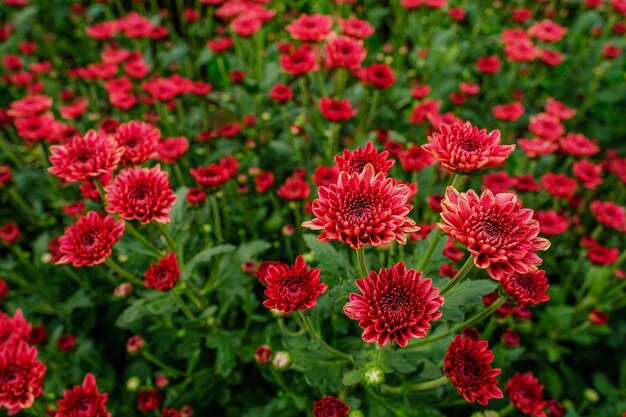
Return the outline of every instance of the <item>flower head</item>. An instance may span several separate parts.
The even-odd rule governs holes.
[[[166,223],[170,221],[169,215],[172,204],[176,201],[176,196],[170,187],[167,172],[161,171],[158,165],[150,169],[146,168],[129,168],[121,171],[106,188],[107,212],[116,213],[123,219],[131,220],[135,219],[145,224],[155,220],[161,223]]]
[[[118,146],[123,148],[124,152],[121,159],[122,165],[128,165],[141,164],[154,156],[157,148],[160,137],[160,133],[158,129],[147,123],[135,121],[130,122],[119,125],[114,136]]]
[[[341,172],[337,184],[332,184],[327,187],[319,187],[318,192],[319,196],[312,204],[314,219],[304,222],[301,226],[317,230],[324,230],[316,239],[323,242],[337,240],[350,245],[354,250],[367,245],[377,246],[395,241],[406,245],[406,234],[418,231],[419,227],[407,216],[413,206],[407,203],[411,188],[402,184],[395,184],[391,178],[386,178],[384,173],[376,174],[372,165],[368,163],[362,173],[350,174],[345,171]]]
[[[356,115],[357,111],[351,105],[349,99],[339,100],[324,96],[320,98],[319,107],[321,114],[322,112],[323,117],[332,122],[342,122],[350,119]]]
[[[338,399],[334,397],[330,396],[324,396],[319,400],[314,403],[313,414],[314,417],[346,417],[350,411],[350,407]]]
[[[495,377],[501,373],[500,369],[494,369],[489,364],[494,360],[494,355],[488,348],[488,342],[458,335],[448,348],[444,361],[443,371],[461,395],[469,402],[477,401],[480,405],[487,405],[490,398],[503,398],[503,394],[497,386],[498,382]]]
[[[466,245],[473,256],[475,265],[480,268],[486,268],[492,278],[498,280],[509,274],[534,272],[542,261],[535,252],[548,249],[551,243],[545,239],[537,237],[540,231],[539,221],[532,219],[533,211],[522,207],[517,195],[509,193],[494,194],[487,189],[479,197],[472,189],[464,194],[451,187],[447,187],[445,199],[441,202],[443,223],[438,224],[441,230]]]
[[[320,281],[320,270],[315,268],[307,268],[306,262],[302,256],[298,256],[293,266],[282,264],[272,265],[268,266],[265,276],[265,282],[267,286],[264,293],[268,297],[262,304],[269,309],[275,309],[285,314],[288,314],[295,310],[301,310],[313,308],[316,304],[317,298],[326,291],[327,285]]]
[[[535,272],[524,274],[515,273],[510,275],[506,275],[500,280],[500,284],[508,296],[514,299],[521,305],[544,303],[550,299],[547,293],[549,286],[543,270],[539,270]]]
[[[99,394],[95,377],[89,373],[84,376],[82,386],[75,386],[70,390],[63,390],[63,399],[58,400],[57,405],[59,406],[55,417],[110,417],[111,414],[107,412],[105,405],[108,397],[107,393]]]
[[[0,407],[8,409],[8,415],[12,415],[17,413],[23,409],[30,408],[33,404],[36,398],[42,394],[42,381],[46,372],[46,366],[41,362],[36,359],[38,350],[34,347],[30,347],[24,342],[20,342],[12,348],[0,350]]]
[[[144,275],[145,279],[144,283],[146,287],[153,288],[162,291],[172,288],[177,282],[180,275],[180,271],[178,261],[174,252],[170,252],[163,258],[162,258],[156,263],[151,264],[148,270]]]
[[[508,381],[505,387],[505,391],[509,395],[511,402],[514,406],[525,414],[535,417],[547,417],[543,409],[546,404],[542,394],[543,386],[539,384],[539,381],[534,377],[532,373],[528,372],[523,374],[517,373]]]
[[[405,346],[412,337],[420,338],[425,336],[427,330],[431,327],[430,322],[439,318],[442,314],[439,310],[444,301],[437,288],[432,286],[432,279],[422,277],[422,272],[411,269],[406,269],[405,263],[401,262],[388,269],[383,267],[378,273],[372,270],[368,276],[355,282],[362,294],[350,294],[349,301],[343,308],[347,316],[359,322],[359,326],[364,329],[362,337],[365,342],[375,342],[382,346],[389,341],[395,342],[400,346]]]
[[[90,211],[85,215],[79,218],[76,223],[66,228],[64,235],[59,238],[59,249],[62,255],[56,264],[63,264],[72,263],[73,266],[78,267],[85,265],[90,266],[103,263],[112,252],[113,245],[122,237],[124,230],[124,221],[116,221],[112,216],[104,216],[94,211]]]
[[[364,148],[359,147],[353,151],[346,149],[343,150],[343,155],[336,155],[334,159],[336,165],[340,171],[345,171],[352,175],[359,174],[363,172],[367,164],[371,164],[375,173],[387,173],[396,162],[392,159],[388,159],[389,151],[379,152],[372,142],[368,141]]]
[[[486,129],[480,130],[467,122],[461,125],[457,124],[451,125],[441,124],[440,133],[435,133],[428,137],[429,143],[421,146],[443,164],[442,166],[456,173],[463,173],[467,174],[482,168],[492,167],[502,164],[515,149],[515,145],[500,145],[500,132],[497,130],[487,133]]]
[[[49,158],[52,165],[48,170],[53,174],[66,181],[72,182],[95,178],[112,171],[116,169],[124,150],[116,145],[115,141],[109,136],[91,130],[83,136],[76,136],[70,141],[62,145],[55,145],[50,148],[51,154]]]

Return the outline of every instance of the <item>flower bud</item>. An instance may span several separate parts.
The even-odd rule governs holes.
[[[295,233],[295,229],[293,225],[289,224],[287,224],[282,227],[281,231],[284,237],[291,237]]]
[[[160,389],[166,388],[169,384],[169,378],[165,375],[156,375],[154,379],[155,386]]]
[[[264,365],[268,363],[271,357],[272,351],[270,346],[265,345],[261,345],[256,349],[255,354],[255,359],[260,365]]]
[[[114,297],[118,298],[119,299],[123,299],[127,297],[132,292],[133,288],[131,284],[129,283],[122,283],[115,288],[113,292]]]
[[[588,388],[583,391],[584,398],[585,397],[590,403],[595,403],[599,401],[600,397],[598,393],[598,392],[593,389],[589,388]]]
[[[141,381],[139,377],[135,376],[132,376],[127,380],[126,387],[128,391],[132,391],[133,392],[138,390],[141,385]]]
[[[145,341],[140,335],[136,335],[129,338],[126,343],[126,348],[128,353],[132,355],[139,353],[144,346],[145,345]]]
[[[289,353],[284,351],[280,351],[275,353],[274,357],[272,359],[272,365],[275,369],[280,370],[284,370],[288,368],[290,366],[291,362],[291,357]]]
[[[378,366],[373,366],[367,369],[366,369],[363,375],[363,381],[367,386],[371,387],[375,387],[379,386],[384,383],[385,379],[385,374],[382,368]]]

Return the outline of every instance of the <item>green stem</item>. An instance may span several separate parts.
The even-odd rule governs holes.
[[[217,243],[222,243],[223,241],[222,229],[221,218],[216,196],[212,193],[209,197],[210,205],[213,218],[213,221],[216,235]]]
[[[94,179],[93,181],[98,192],[105,205],[106,203],[106,193],[102,184],[100,180],[98,179]]]
[[[143,350],[141,353],[144,358],[148,361],[164,370],[169,372],[175,376],[186,376],[185,372],[179,370],[171,366],[164,363],[159,359],[153,355],[149,352]]]
[[[474,262],[474,258],[470,255],[462,267],[453,278],[442,287],[439,294],[443,295],[452,289],[456,285],[461,282],[473,266]]]
[[[438,378],[432,380],[424,381],[419,383],[395,387],[384,385],[381,387],[381,391],[388,394],[402,394],[408,392],[414,392],[430,390],[444,385],[448,382],[448,378],[445,375]]]
[[[139,241],[148,249],[152,252],[159,258],[163,255],[163,251],[153,244],[134,227],[130,221],[125,222],[126,229],[133,237]]]
[[[359,271],[361,277],[364,278],[368,275],[367,268],[365,262],[365,256],[364,252],[366,248],[362,246],[357,249],[357,255]]]
[[[143,282],[137,278],[132,274],[126,271],[119,265],[110,257],[105,260],[105,264],[111,269],[118,275],[122,278],[136,285],[143,286]]]
[[[279,317],[278,316],[277,321],[279,328],[284,335],[295,337],[300,335],[305,331],[302,327],[299,331],[295,332],[294,332],[288,329],[284,322],[284,318],[283,317]]]
[[[165,239],[169,250],[172,252],[176,253],[176,249],[175,244],[172,238],[165,225],[157,221],[153,222],[157,227],[162,235]],[[180,258],[178,261],[181,262]]]
[[[515,408],[512,403],[509,403],[509,404],[498,412],[499,417],[504,417],[510,414],[515,411]]]
[[[187,305],[177,292],[171,289],[170,293],[173,299],[174,299],[181,309],[183,313],[187,318],[188,320],[192,321],[196,321],[196,318]]]
[[[466,182],[468,177],[467,176],[463,174],[455,173],[452,180],[450,184],[450,186],[454,188],[458,191],[463,191],[463,188]]]
[[[419,271],[423,270],[426,265],[430,259],[434,251],[443,235],[440,229],[436,227],[433,233],[435,234],[427,250],[422,259],[417,267]]]
[[[302,312],[303,311],[298,311],[304,325],[304,327],[309,333],[313,339],[317,340],[324,349],[336,356],[345,360],[352,362],[354,361],[352,356],[333,347],[327,344],[323,338],[319,334],[315,329],[309,317]]]
[[[334,123],[334,122],[330,124],[330,136],[328,145],[326,158],[328,163],[332,165],[334,159],[334,155],[338,153],[338,138],[341,127],[340,123]]]

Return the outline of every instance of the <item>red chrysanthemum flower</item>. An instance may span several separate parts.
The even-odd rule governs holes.
[[[309,197],[310,193],[310,187],[308,183],[300,177],[294,175],[286,179],[285,183],[280,186],[276,192],[278,196],[284,199],[289,200],[303,200]]]
[[[303,14],[285,27],[293,39],[304,41],[320,41],[330,33],[332,29],[332,17],[319,14],[307,15]]]
[[[14,313],[13,318],[0,311],[0,349],[12,349],[21,342],[29,342],[32,329],[31,325],[24,317],[21,310],[19,309]]]
[[[539,221],[541,233],[549,236],[558,235],[562,233],[566,232],[569,226],[569,222],[567,218],[553,210],[548,210],[542,211],[535,212],[535,218]]]
[[[137,405],[140,410],[144,412],[148,412],[152,411],[157,410],[162,400],[162,396],[159,392],[154,389],[147,389],[137,392]]]
[[[369,275],[363,279],[356,280],[357,285],[362,294],[351,293],[349,297],[350,301],[344,306],[344,311],[348,317],[358,321],[360,327],[364,329],[362,339],[366,342],[375,342],[380,345],[384,345],[389,341],[395,342],[400,346],[405,347],[411,338],[420,338],[426,336],[426,332],[431,326],[430,322],[438,319],[442,314],[439,309],[445,300],[439,295],[439,289],[432,286],[432,279],[422,277],[422,272],[414,269],[407,269],[403,261],[388,269],[383,267],[378,273],[371,271]]]
[[[403,169],[410,172],[418,172],[435,163],[436,163],[436,159],[429,153],[423,150],[421,146],[411,144],[408,150],[402,151],[398,156]]]
[[[508,296],[514,299],[521,305],[533,304],[537,304],[545,302],[550,298],[547,293],[549,286],[548,282],[545,276],[545,271],[540,270],[526,274],[516,274],[506,275],[500,280],[500,284]]]
[[[346,417],[350,411],[350,407],[338,399],[334,397],[330,396],[324,396],[319,400],[314,403],[313,414],[314,417]]]
[[[488,342],[458,335],[448,348],[444,361],[443,371],[462,397],[469,402],[477,401],[480,405],[487,405],[489,400],[493,398],[498,399],[503,398],[503,392],[497,387],[498,382],[495,377],[500,374],[501,370],[492,368],[489,364],[493,361],[494,357],[492,351],[488,349]]]
[[[364,149],[360,147],[352,151],[344,148],[343,155],[336,155],[334,159],[336,165],[340,171],[345,171],[352,175],[359,174],[363,172],[366,165],[371,164],[376,174],[381,173],[386,174],[396,162],[392,159],[388,159],[389,151],[379,152],[372,142],[368,141]]]
[[[512,404],[523,413],[535,417],[546,417],[544,410],[546,404],[542,392],[544,387],[540,385],[538,379],[534,377],[532,373],[528,372],[523,374],[517,373],[508,381],[505,387],[505,391],[509,396]]]
[[[593,162],[586,160],[579,161],[575,161],[573,164],[572,171],[574,175],[581,183],[585,188],[591,189],[595,189],[599,185],[603,183],[603,180],[601,176],[603,168],[600,164],[594,164]]]
[[[173,164],[188,150],[189,146],[188,140],[184,137],[173,137],[171,138],[167,138],[161,141],[158,145],[156,149],[156,156],[159,160],[169,164]]]
[[[144,284],[147,287],[156,289],[160,291],[164,291],[172,288],[177,282],[180,275],[180,271],[178,261],[174,252],[170,252],[164,257],[159,260],[158,263],[152,263],[147,271],[144,275],[145,279]]]
[[[576,191],[577,187],[576,181],[563,174],[557,174],[549,172],[541,178],[541,183],[545,190],[551,195],[556,198],[561,198],[568,199],[572,197]]]
[[[160,137],[160,133],[157,128],[147,123],[135,121],[132,121],[118,126],[114,137],[118,145],[125,150],[120,161],[124,165],[129,165],[140,164],[153,157],[157,148]]]
[[[626,210],[620,206],[610,201],[603,202],[595,199],[590,205],[591,211],[597,221],[606,226],[622,231],[626,225]]]
[[[112,247],[122,236],[124,232],[124,221],[116,221],[112,216],[104,216],[94,211],[90,211],[86,215],[79,218],[76,223],[66,228],[64,235],[59,238],[59,249],[62,255],[56,264],[65,264],[70,263],[77,268],[84,265],[91,266],[103,263],[112,252]]]
[[[349,99],[340,100],[322,96],[319,102],[319,109],[324,118],[332,122],[342,122],[350,119],[357,114],[357,110],[351,107]]]
[[[69,182],[73,182],[88,179],[97,178],[106,173],[114,171],[116,169],[124,150],[116,145],[115,141],[110,137],[104,134],[91,130],[86,133],[84,137],[76,136],[69,142],[62,145],[55,145],[50,147],[51,154],[49,158],[52,166],[47,170],[62,179]]]
[[[415,232],[420,229],[408,215],[413,206],[407,203],[411,190],[409,186],[394,183],[393,179],[385,177],[384,173],[376,174],[372,165],[368,163],[362,173],[352,175],[345,171],[341,172],[337,184],[333,184],[328,187],[319,187],[318,192],[319,197],[312,202],[312,210],[315,218],[301,224],[302,226],[316,230],[324,230],[316,239],[323,242],[338,240],[349,245],[355,250],[367,245],[377,246],[395,241],[406,245],[406,234]]]
[[[116,213],[122,218],[129,220],[135,219],[145,224],[155,220],[161,223],[166,223],[170,221],[169,215],[172,204],[176,201],[176,196],[170,187],[167,172],[161,171],[158,165],[150,169],[146,168],[129,168],[121,171],[106,188],[107,212]]]
[[[214,163],[204,167],[201,166],[195,169],[190,169],[190,173],[201,187],[209,189],[217,187],[227,182],[230,178],[230,173],[226,167],[219,163]]]
[[[295,264],[291,267],[285,264],[276,264],[268,266],[265,276],[265,282],[267,286],[264,293],[268,297],[262,304],[269,309],[275,309],[284,314],[288,314],[296,310],[301,310],[313,308],[316,304],[317,298],[326,291],[327,285],[320,281],[320,270],[315,268],[307,268],[306,262],[302,256],[298,256],[295,261]]]
[[[95,378],[91,373],[87,373],[83,380],[82,386],[75,386],[70,390],[63,390],[63,398],[57,401],[58,408],[55,417],[110,417],[111,414],[106,410],[106,402],[108,397],[107,393],[99,394]]]
[[[182,415],[175,409],[169,408],[167,409],[163,409],[161,414],[160,417],[179,417]]]
[[[467,174],[482,168],[492,167],[502,164],[515,149],[515,145],[500,145],[500,133],[498,129],[488,133],[486,129],[480,130],[472,125],[469,121],[462,125],[451,125],[441,124],[440,133],[434,133],[428,137],[429,143],[421,146],[440,161],[444,167],[454,172]]]
[[[324,48],[325,54],[326,54],[325,65],[330,69],[337,67],[353,70],[360,68],[362,61],[367,57],[367,52],[360,41],[344,36],[336,36],[328,41]]]
[[[516,194],[506,193],[494,194],[487,189],[479,197],[472,189],[466,193],[461,193],[449,186],[446,191],[446,198],[441,202],[443,223],[437,224],[442,231],[450,235],[466,246],[474,258],[475,265],[480,268],[486,268],[492,279],[499,280],[509,274],[534,272],[542,261],[535,251],[549,249],[550,241],[538,237],[540,230],[538,221],[533,219],[533,210],[523,208]]]
[[[8,409],[8,415],[12,415],[17,413],[23,409],[30,408],[33,404],[36,398],[40,396],[42,392],[42,383],[46,370],[46,366],[41,362],[36,359],[38,350],[34,347],[29,347],[25,342],[21,342],[11,348],[0,350],[0,407]]]

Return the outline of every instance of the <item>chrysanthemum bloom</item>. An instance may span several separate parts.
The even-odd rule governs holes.
[[[59,238],[59,249],[62,255],[56,264],[65,264],[70,263],[77,268],[84,265],[91,266],[103,263],[112,252],[113,245],[122,237],[125,227],[123,221],[117,221],[111,216],[104,216],[94,211],[90,211],[86,215],[79,218],[76,223],[66,228],[64,235]]]
[[[181,417],[181,415],[176,409],[168,408],[164,408],[161,413],[160,417]]]
[[[405,347],[410,339],[424,337],[431,326],[430,322],[438,319],[442,314],[439,309],[445,300],[439,295],[439,289],[432,286],[432,280],[428,278],[422,278],[422,272],[411,269],[407,270],[404,263],[400,262],[389,269],[383,268],[377,273],[373,271],[363,279],[356,280],[357,285],[362,294],[351,293],[349,297],[350,301],[344,306],[344,311],[348,317],[358,321],[360,327],[364,329],[362,339],[366,342],[375,342],[381,346],[390,341],[396,342],[400,346]]]
[[[312,179],[315,185],[320,186],[325,186],[327,187],[331,184],[336,184],[339,176],[340,170],[335,166],[330,167],[326,166],[318,166],[315,170]]]
[[[424,150],[430,153],[441,162],[442,166],[456,173],[468,174],[482,168],[492,167],[502,164],[515,149],[515,145],[500,145],[500,131],[496,130],[487,133],[486,129],[480,130],[472,125],[469,121],[462,125],[451,125],[441,124],[439,133],[434,133],[428,137],[429,143],[422,146]]]
[[[172,204],[176,201],[176,196],[170,187],[167,172],[161,171],[158,165],[150,169],[146,168],[129,168],[121,171],[106,188],[106,199],[108,204],[105,208],[108,212],[116,213],[122,218],[128,220],[135,219],[145,224],[155,221],[162,223],[170,223],[169,215]]]
[[[513,103],[494,106],[492,109],[492,113],[494,117],[500,120],[513,122],[516,121],[524,114],[525,110],[524,106],[519,102],[513,102]]]
[[[549,97],[546,102],[545,108],[547,113],[558,118],[562,120],[568,120],[572,118],[577,114],[577,110],[570,108],[563,103],[556,100],[551,97]]]
[[[160,131],[155,127],[147,123],[135,121],[121,124],[117,129],[114,137],[118,145],[125,150],[120,161],[124,165],[128,165],[141,164],[154,156],[160,137]]]
[[[539,270],[534,272],[526,274],[516,274],[506,275],[500,280],[500,284],[508,296],[514,299],[521,305],[533,304],[537,304],[545,302],[549,300],[547,292],[549,285],[543,270]]]
[[[354,17],[349,18],[340,20],[340,25],[342,30],[345,35],[358,39],[364,39],[368,37],[376,31],[368,21],[359,19]]]
[[[357,110],[351,107],[349,99],[339,100],[324,96],[320,98],[319,107],[321,114],[322,112],[323,117],[332,122],[342,122],[350,119],[357,114]]]
[[[88,179],[97,178],[106,173],[114,171],[116,169],[121,157],[124,152],[123,148],[117,146],[115,142],[110,136],[91,130],[86,133],[84,137],[76,136],[69,142],[62,145],[55,145],[50,147],[51,154],[49,158],[52,166],[47,170],[62,179],[69,182],[73,182]]]
[[[279,264],[269,265],[265,274],[265,282],[267,286],[264,292],[268,298],[263,302],[264,306],[270,309],[275,309],[284,314],[288,314],[293,311],[313,308],[316,304],[317,298],[326,291],[327,285],[320,281],[320,270],[316,268],[307,268],[306,262],[302,256],[298,256],[295,261],[295,264],[291,267],[285,264]]]
[[[549,236],[558,235],[562,233],[566,232],[569,226],[569,222],[567,218],[553,210],[548,210],[544,211],[539,211],[535,212],[535,218],[539,221],[541,233]]]
[[[281,69],[282,69],[292,75],[301,75],[309,72],[318,70],[318,66],[315,53],[309,44],[303,44],[291,53],[287,54],[281,54],[279,58]]]
[[[278,196],[284,199],[293,201],[298,200],[304,200],[308,198],[311,192],[309,184],[301,178],[296,176],[292,176],[287,178],[284,184],[281,185],[276,192]]]
[[[364,69],[364,78],[363,76],[365,82],[372,85],[377,88],[382,89],[386,89],[390,87],[395,83],[396,79],[392,69],[389,65],[385,64],[375,63]]]
[[[602,246],[597,244],[590,248],[587,254],[588,259],[595,265],[605,266],[610,265],[614,263],[618,260],[619,252],[618,248],[613,248]]]
[[[423,150],[421,146],[411,144],[408,150],[402,151],[398,156],[403,169],[409,172],[418,172],[435,163],[436,163],[436,159],[429,153]]]
[[[494,74],[500,72],[501,65],[500,58],[496,55],[492,56],[481,57],[476,63],[476,68],[484,74]]]
[[[592,156],[600,152],[600,146],[592,139],[590,139],[579,133],[571,133],[560,139],[559,142],[561,148],[561,152],[573,156]]]
[[[20,410],[30,408],[33,404],[36,398],[40,396],[42,392],[42,381],[46,372],[46,366],[41,362],[36,359],[38,350],[34,347],[30,347],[24,342],[20,342],[14,348],[0,350],[0,407],[8,409],[8,415],[17,414]]]
[[[278,266],[283,265],[288,268],[288,265],[282,263],[278,261],[264,261],[259,264],[258,269],[254,273],[255,276],[262,284],[267,286],[267,282],[266,280],[268,275],[268,271],[270,266]]]
[[[95,378],[91,373],[87,373],[84,378],[81,386],[75,386],[70,390],[63,390],[63,398],[57,401],[58,408],[55,417],[110,417],[111,414],[107,412],[105,405],[108,397],[107,393],[99,394]]]
[[[585,188],[591,189],[595,189],[599,185],[603,183],[603,180],[601,176],[603,168],[600,164],[595,164],[588,160],[582,160],[580,161],[575,161],[573,164],[572,171],[574,175],[580,182]]]
[[[147,389],[137,392],[137,405],[140,410],[144,412],[148,412],[153,411],[158,409],[162,400],[162,396],[159,392],[154,389]]]
[[[549,172],[543,176],[541,180],[542,185],[547,192],[554,197],[568,199],[572,197],[576,191],[577,187],[576,181],[563,174],[557,174]]]
[[[534,24],[528,29],[528,34],[534,37],[539,40],[549,43],[554,43],[560,41],[567,31],[567,29],[552,21],[548,19],[545,20],[541,21]]]
[[[319,400],[314,403],[313,414],[314,417],[346,417],[350,411],[350,407],[338,399],[334,397],[330,396],[324,396]]]
[[[595,199],[590,206],[592,212],[597,221],[606,226],[622,231],[626,225],[626,210],[618,205],[610,201],[603,202]]]
[[[368,163],[362,173],[352,175],[345,171],[341,172],[337,184],[333,184],[328,187],[319,187],[318,192],[319,197],[312,202],[312,210],[315,218],[302,223],[303,227],[324,231],[317,237],[318,241],[326,242],[337,240],[350,245],[355,250],[367,245],[377,246],[395,241],[406,245],[406,234],[416,232],[419,228],[412,219],[407,217],[413,206],[407,203],[411,189],[405,185],[394,185],[394,181],[383,173],[376,174],[372,165]]]
[[[230,179],[230,175],[226,167],[219,163],[214,163],[204,167],[201,166],[195,169],[190,169],[190,173],[201,187],[209,189],[215,188],[225,183]]]
[[[372,166],[375,173],[381,173],[386,174],[396,162],[392,159],[388,159],[389,152],[385,151],[379,152],[372,142],[368,141],[364,148],[359,147],[353,151],[346,149],[343,150],[343,155],[336,155],[334,159],[336,165],[340,171],[345,171],[352,175],[361,174],[368,163]]]
[[[146,287],[153,288],[162,291],[172,288],[177,282],[180,275],[180,271],[178,261],[174,252],[170,252],[156,263],[151,264],[148,270],[144,275],[145,279],[144,283]]]
[[[326,55],[325,64],[327,68],[331,69],[337,67],[353,70],[360,68],[362,61],[367,57],[367,52],[360,41],[350,38],[342,36],[338,36],[329,40],[324,49]]]
[[[520,147],[526,154],[526,155],[531,158],[551,154],[555,152],[559,148],[558,143],[546,139],[540,138],[533,138],[531,139],[525,138],[518,139],[518,144]]]
[[[565,131],[565,130],[559,119],[546,113],[541,113],[536,115],[530,116],[529,130],[538,136],[544,139],[554,141],[558,139]]]
[[[517,373],[508,381],[505,387],[505,391],[509,396],[512,404],[523,413],[535,417],[546,417],[544,410],[546,404],[542,393],[543,387],[530,371],[523,374]]]
[[[533,210],[523,208],[517,196],[511,193],[502,193],[494,195],[491,191],[485,190],[480,197],[472,189],[465,193],[460,193],[452,187],[447,187],[445,199],[441,202],[443,223],[438,224],[439,228],[466,246],[474,258],[474,264],[480,268],[486,268],[492,279],[499,280],[508,274],[534,272],[542,261],[535,251],[548,249],[551,244],[548,240],[537,237],[540,231],[539,222],[532,218]]]
[[[492,368],[489,364],[493,361],[494,357],[492,351],[488,349],[488,342],[458,335],[448,348],[444,361],[443,372],[465,400],[469,402],[477,401],[480,405],[487,405],[489,400],[493,398],[498,399],[503,398],[503,394],[498,387],[498,382],[495,377],[500,374],[501,370]]]
[[[188,150],[189,146],[189,141],[184,137],[171,137],[160,141],[156,149],[156,155],[157,159],[164,162],[168,164],[173,164]]]
[[[22,342],[29,342],[32,329],[32,325],[25,319],[20,309],[17,309],[12,318],[3,312],[0,312],[0,350],[7,349],[13,349],[18,344]]]
[[[330,33],[332,29],[332,17],[319,14],[310,15],[302,14],[285,27],[293,39],[304,41],[320,41]]]
[[[5,224],[0,227],[0,241],[8,245],[15,244],[20,237],[21,233],[18,225],[14,222],[10,222]]]

